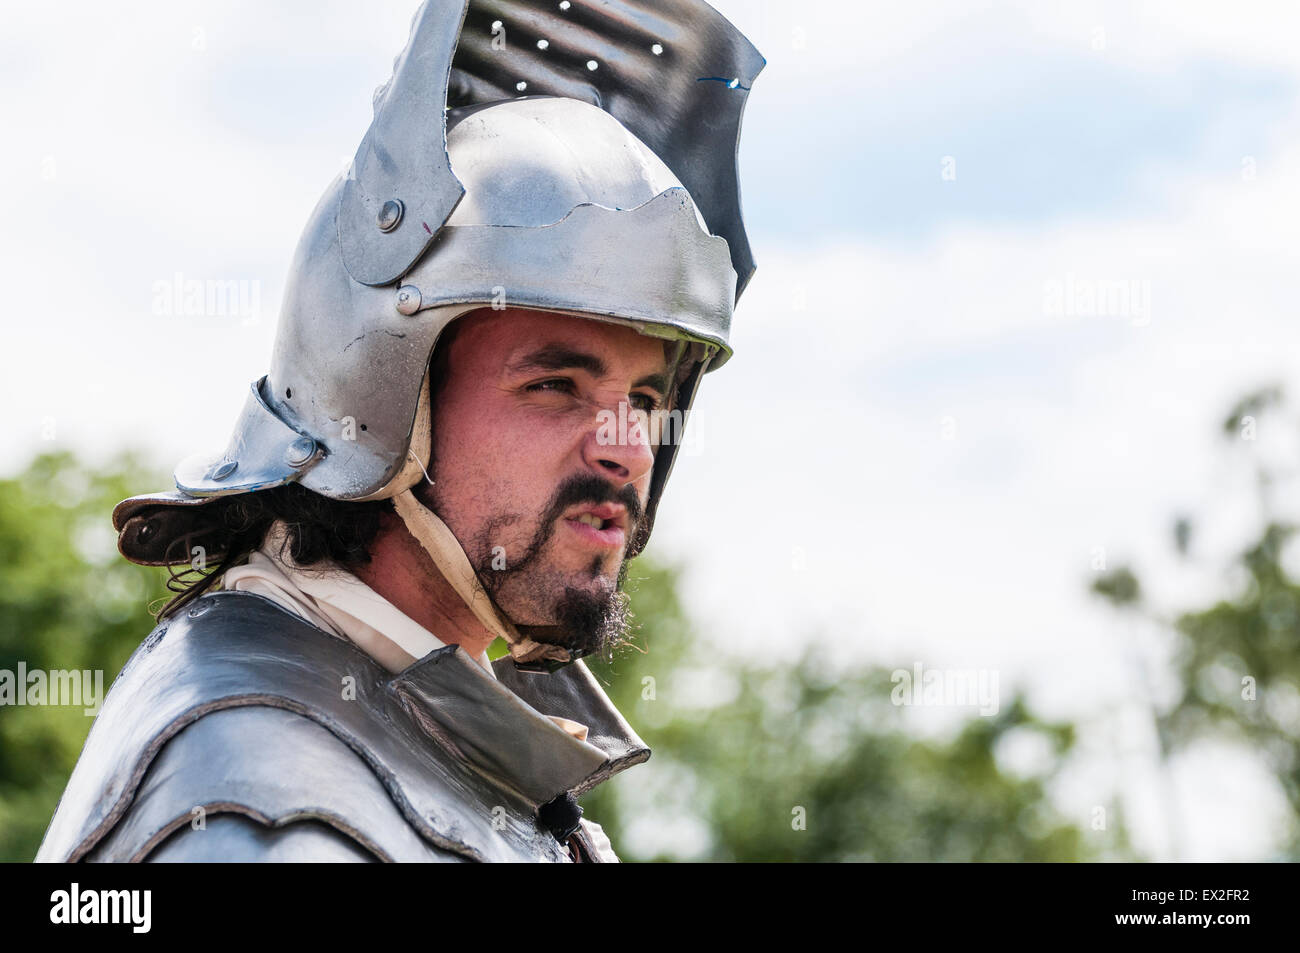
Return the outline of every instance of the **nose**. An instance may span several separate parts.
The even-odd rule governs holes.
[[[640,481],[654,466],[654,452],[650,439],[647,416],[644,411],[635,408],[624,398],[612,407],[607,406],[597,413],[595,425],[587,434],[583,444],[583,460],[589,469],[620,487]]]

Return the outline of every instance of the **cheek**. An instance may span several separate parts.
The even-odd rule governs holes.
[[[447,511],[443,517],[461,523],[453,528],[473,531],[489,521],[507,516],[518,517],[520,527],[532,525],[556,491],[561,481],[576,469],[572,459],[573,448],[579,445],[573,432],[555,426],[526,413],[504,413],[483,407],[477,412],[442,422],[434,437],[436,497]]]

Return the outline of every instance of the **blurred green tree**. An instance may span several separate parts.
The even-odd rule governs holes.
[[[1259,517],[1255,538],[1220,568],[1234,593],[1207,606],[1182,610],[1170,617],[1145,603],[1136,572],[1128,566],[1120,566],[1092,582],[1093,593],[1126,611],[1154,621],[1176,632],[1174,671],[1178,684],[1176,700],[1153,713],[1163,756],[1166,760],[1205,738],[1225,738],[1246,745],[1261,755],[1288,800],[1292,824],[1280,837],[1283,858],[1300,861],[1300,585],[1288,567],[1288,550],[1294,546],[1297,528],[1275,496],[1278,486],[1293,486],[1300,469],[1294,439],[1300,432],[1300,414],[1290,407],[1283,387],[1269,386],[1243,396],[1225,417],[1220,430],[1229,456],[1252,471]],[[1194,559],[1192,542],[1197,520],[1185,514],[1174,518],[1172,546],[1183,559]]]
[[[164,485],[161,476],[143,465],[137,456],[126,452],[102,470],[90,469],[65,451],[39,455],[18,475],[0,481],[0,669],[15,672],[21,661],[28,670],[102,670],[104,692],[133,650],[154,627],[149,602],[165,594],[165,571],[136,566],[119,557],[109,515],[114,505],[143,486]],[[36,852],[93,721],[80,706],[8,706],[0,707],[0,861],[30,861]]]
[[[638,647],[591,668],[655,752],[650,762],[620,776],[583,798],[588,815],[604,824],[625,859],[801,860],[1078,860],[1127,850],[1122,824],[1113,824],[1103,843],[1059,817],[1044,791],[1074,743],[1071,725],[1041,723],[1017,696],[993,718],[973,717],[947,740],[913,738],[902,723],[902,710],[890,702],[892,684],[886,669],[846,669],[811,651],[787,667],[707,657],[677,596],[677,571],[641,559],[632,568]],[[64,452],[39,455],[20,475],[0,481],[0,669],[102,669],[106,687],[154,624],[148,607],[166,595],[164,570],[136,567],[118,556],[108,514],[120,499],[166,480],[129,453],[96,471]],[[80,707],[0,707],[0,860],[25,861],[33,857],[92,724]],[[1047,740],[1053,763],[1038,776],[1012,776],[999,768],[995,753],[1000,740],[1025,730]],[[669,829],[676,847],[665,849],[661,829]]]
[[[629,860],[784,861],[1072,861],[1131,854],[1122,822],[1093,837],[1059,816],[1045,791],[1074,745],[1074,727],[1035,719],[1019,694],[994,717],[970,717],[949,740],[914,738],[903,724],[903,709],[891,702],[891,671],[875,667],[847,667],[834,662],[834,639],[822,639],[790,666],[758,665],[710,653],[696,636],[677,596],[677,569],[647,567],[643,560],[634,566],[633,612],[639,624],[638,651],[625,651],[611,662],[588,662],[612,699],[654,751],[649,762],[602,785],[582,800],[588,815],[606,827],[620,855]],[[1047,742],[1052,762],[1038,775],[1019,778],[1001,770],[995,754],[1000,741],[1015,731],[1035,733]],[[664,843],[665,837],[645,834],[647,827],[674,832],[674,849],[637,846]],[[1121,821],[1116,805],[1107,813]]]

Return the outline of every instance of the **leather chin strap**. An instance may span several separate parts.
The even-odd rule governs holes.
[[[511,655],[516,663],[531,665],[547,661],[565,663],[573,660],[570,651],[562,647],[539,642],[521,634],[509,620],[502,617],[479,580],[458,540],[442,520],[415,497],[411,489],[406,489],[393,497],[395,510],[413,536],[425,550],[435,565],[482,625],[507,643]]]

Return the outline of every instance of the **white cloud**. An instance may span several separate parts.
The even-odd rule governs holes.
[[[828,651],[904,663],[1000,668],[1004,692],[1022,677],[1049,714],[1083,713],[1132,695],[1122,653],[1126,633],[1083,594],[1093,548],[1155,568],[1149,581],[1162,605],[1184,605],[1206,593],[1216,574],[1175,571],[1167,547],[1169,516],[1242,482],[1215,445],[1216,422],[1241,390],[1265,380],[1295,380],[1300,342],[1293,302],[1300,139],[1241,144],[1260,160],[1249,182],[1236,163],[1211,180],[1164,167],[1148,170],[1143,189],[1168,197],[1174,216],[1112,215],[1018,227],[977,224],[943,230],[923,246],[861,240],[827,248],[759,247],[760,268],[735,319],[736,358],[703,386],[694,425],[705,438],[700,454],[678,463],[653,548],[691,560],[688,594],[711,640],[758,654],[788,653],[813,638]],[[64,9],[25,4],[11,13],[2,104],[16,145],[1,155],[7,361],[0,397],[13,410],[0,465],[11,471],[37,448],[46,417],[57,420],[59,441],[100,455],[126,443],[149,446],[163,463],[224,444],[250,381],[266,372],[283,275],[307,213],[366,128],[371,89],[385,80],[415,5],[403,2],[360,13],[354,5],[155,4],[126,19],[109,7],[79,9],[74,30]],[[749,107],[772,120],[809,99],[841,96],[847,122],[856,96],[922,81],[929,65],[975,76],[1026,53],[1089,51],[1095,26],[1104,25],[1108,63],[1171,73],[1196,56],[1289,73],[1300,71],[1291,44],[1300,12],[1279,4],[1194,4],[1001,5],[979,16],[965,4],[741,3],[717,3],[772,61]],[[171,319],[150,313],[152,284],[174,275],[261,281],[261,321]],[[1122,316],[1072,317],[1044,313],[1044,284],[1068,278],[1149,282],[1150,324]],[[1239,507],[1206,528],[1205,550],[1223,553],[1246,533],[1251,513]],[[284,80],[232,93],[250,64],[277,64]],[[331,70],[348,94],[322,105],[318,85]]]

